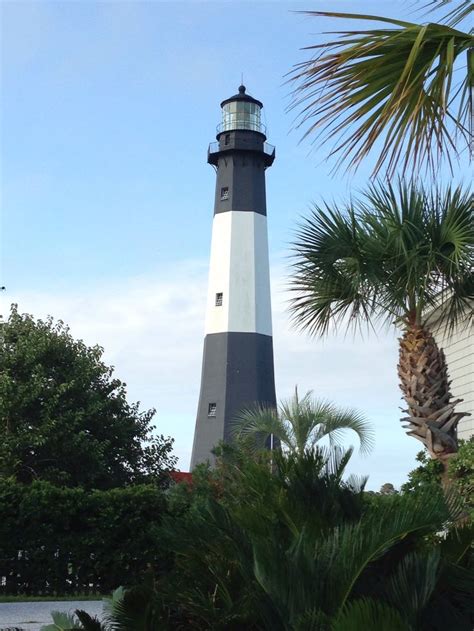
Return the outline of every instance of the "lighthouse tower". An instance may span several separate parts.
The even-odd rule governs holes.
[[[245,86],[241,85],[236,95],[221,102],[222,121],[217,130],[217,142],[210,145],[208,152],[208,163],[214,166],[216,171],[216,184],[201,386],[195,430],[191,467],[199,463],[213,460],[211,450],[220,440],[231,441],[231,424],[237,412],[256,403],[276,406],[275,393],[265,186],[265,171],[274,161],[276,149],[266,143],[265,128],[261,121],[262,103],[247,94]]]

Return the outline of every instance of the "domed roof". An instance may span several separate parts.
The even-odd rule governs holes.
[[[261,109],[264,105],[258,100],[247,94],[246,93],[246,88],[244,85],[240,85],[238,89],[238,94],[226,99],[221,102],[221,107],[230,102],[239,101],[244,101],[254,103],[258,105]]]

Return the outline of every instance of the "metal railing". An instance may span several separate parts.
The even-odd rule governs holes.
[[[273,158],[275,154],[275,147],[269,143],[265,142],[263,144],[263,150],[265,154]],[[208,155],[217,153],[221,150],[219,142],[213,142],[209,144],[208,151]]]

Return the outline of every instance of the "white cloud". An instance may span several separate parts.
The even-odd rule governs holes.
[[[17,302],[21,311],[32,313],[36,317],[44,317],[49,314],[69,324],[73,335],[89,344],[99,344],[105,348],[104,361],[115,366],[117,376],[126,382],[130,400],[140,400],[143,408],[156,407],[158,431],[176,438],[175,447],[182,469],[187,470],[191,452],[200,376],[207,282],[207,261],[187,261],[152,275],[125,279],[119,284],[76,289],[63,293],[32,292],[10,296],[9,302]],[[414,455],[419,449],[415,441],[406,437],[400,426],[398,406],[400,402],[396,373],[397,347],[395,334],[391,333],[365,339],[341,335],[315,340],[291,328],[286,307],[288,297],[282,268],[278,266],[272,269],[275,363],[278,398],[290,396],[296,383],[301,393],[312,388],[318,397],[330,399],[341,405],[360,408],[374,422],[376,433],[376,446],[372,455],[364,459],[353,457],[351,471],[370,474],[369,488],[379,488],[386,480],[399,485],[414,466]]]

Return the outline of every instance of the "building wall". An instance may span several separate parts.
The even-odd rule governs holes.
[[[470,412],[471,416],[463,417],[458,426],[458,438],[467,439],[474,434],[474,326],[457,327],[449,337],[446,333],[444,328],[434,324],[432,328],[437,344],[444,350],[448,366],[449,376],[452,381],[451,390],[453,397],[464,399],[455,409],[462,411]]]

